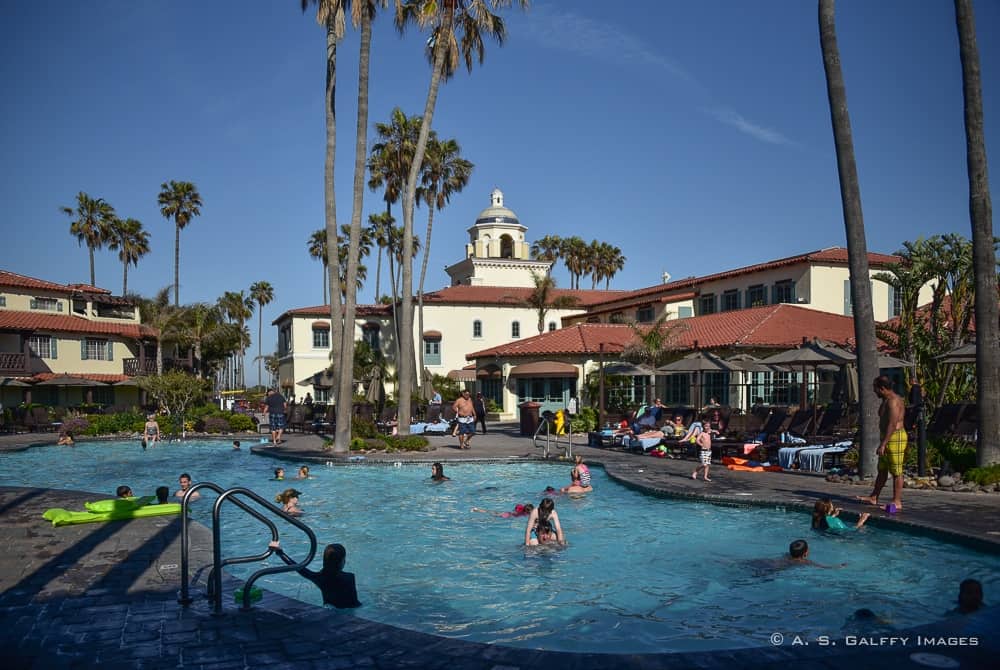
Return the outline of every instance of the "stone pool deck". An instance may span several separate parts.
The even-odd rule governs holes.
[[[993,668],[1000,649],[1000,608],[993,607],[969,617],[956,617],[895,636],[908,637],[907,644],[850,646],[831,631],[836,647],[790,645],[795,631],[761,631],[761,648],[715,652],[647,655],[574,654],[482,645],[402,630],[340,612],[321,609],[270,593],[249,612],[240,612],[230,600],[222,617],[213,616],[204,598],[184,609],[175,602],[179,581],[179,519],[167,517],[54,528],[39,516],[48,507],[78,508],[100,494],[0,486],[0,541],[6,549],[0,557],[0,638],[4,668],[352,668],[439,668],[509,670],[520,668],[588,669],[607,668],[770,668],[794,664],[796,670],[828,668],[875,669],[918,667],[919,654],[934,654],[961,663],[948,667]],[[614,479],[658,494],[700,499],[721,504],[753,504],[805,509],[819,496],[829,496],[849,510],[863,510],[851,497],[869,491],[864,487],[828,483],[820,476],[787,473],[737,473],[713,466],[713,483],[690,480],[693,462],[656,459],[628,453],[583,447],[578,449],[590,463],[603,465]],[[905,513],[891,517],[879,512],[870,523],[946,534],[952,539],[1000,553],[1000,495],[907,490],[904,496]],[[366,462],[446,462],[449,475],[460,479],[462,461],[534,459],[541,453],[507,425],[475,438],[471,451],[458,451],[454,438],[431,437],[433,451],[408,454],[367,454]],[[299,463],[335,461],[314,435],[292,435],[277,449],[254,445],[254,453],[288,460],[287,468]],[[209,531],[195,524],[192,529],[192,574],[202,578],[209,560]],[[54,436],[0,436],[0,451],[22,448],[31,442],[52,443]],[[976,639],[978,645],[918,646],[916,635]],[[942,610],[949,608],[962,575],[959,568],[955,574],[941,575]],[[779,632],[787,636],[782,646],[769,645],[769,635]],[[569,478],[558,468],[556,486]],[[987,602],[995,602],[999,595],[987,593]]]

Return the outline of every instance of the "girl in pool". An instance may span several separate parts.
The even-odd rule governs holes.
[[[432,464],[432,475],[431,477],[432,481],[446,481],[451,479],[446,476],[443,471],[443,466],[440,462],[436,462]]]
[[[530,515],[534,507],[531,503],[525,504],[516,504],[512,511],[506,511],[502,512],[483,509],[474,506],[471,510],[472,512],[492,514],[491,515],[503,518],[508,518],[526,516]]]
[[[591,484],[591,475],[588,468],[583,462],[583,457],[579,454],[575,456],[575,465],[571,472],[571,485],[562,488],[562,492],[567,493],[585,493],[593,491]]]
[[[871,515],[868,513],[862,513],[855,525],[852,528],[838,517],[841,512],[841,508],[836,508],[830,499],[826,498],[820,500],[815,503],[812,515],[812,529],[822,531],[831,530],[835,531],[860,529],[866,522]]]
[[[557,512],[554,507],[554,501],[547,497],[542,500],[539,506],[530,513],[526,525],[524,542],[526,546],[535,546],[541,544],[565,544],[565,540]]]
[[[283,511],[289,514],[298,515],[304,513],[298,506],[298,502],[301,492],[293,488],[289,488],[276,496],[275,502],[283,504]]]
[[[284,480],[285,471],[284,468],[279,467],[274,470],[274,481],[280,481]]]
[[[346,559],[346,549],[340,544],[331,544],[324,549],[322,570],[318,572],[304,568],[297,569],[300,574],[314,583],[321,591],[325,605],[330,605],[339,609],[360,607],[362,603],[358,600],[354,574],[343,570]],[[280,547],[278,541],[272,541],[269,545],[284,562],[290,565],[294,565],[295,561],[288,557]]]
[[[310,479],[312,478],[309,473],[309,467],[304,465],[299,468],[298,474],[294,479]]]
[[[160,432],[160,428],[156,420],[156,415],[153,414],[148,415],[146,423],[144,425],[144,442],[150,447],[154,446],[161,438]]]

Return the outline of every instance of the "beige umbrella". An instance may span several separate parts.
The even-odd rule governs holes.
[[[954,349],[944,354],[935,357],[945,363],[951,364],[964,363],[976,363],[976,342],[970,342]]]
[[[83,387],[97,387],[107,385],[103,382],[96,381],[83,377],[66,374],[65,373],[37,383],[37,386],[55,386],[68,387],[72,386]]]
[[[697,351],[678,360],[657,368],[658,372],[672,373],[697,372],[696,397],[695,407],[699,410],[701,409],[701,393],[703,386],[703,377],[706,372],[733,372],[741,369],[734,364],[730,363],[718,356],[705,351]]]
[[[29,387],[32,385],[17,379],[11,378],[5,378],[0,381],[0,387]]]
[[[803,383],[800,387],[800,407],[805,408],[807,404],[806,399],[806,371],[808,367],[818,368],[823,365],[833,364],[837,366],[844,366],[856,360],[856,356],[847,350],[815,340],[805,341],[797,348],[781,352],[761,360],[762,364],[772,364],[801,366],[803,373]]]

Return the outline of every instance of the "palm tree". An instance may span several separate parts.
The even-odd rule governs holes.
[[[387,213],[369,214],[369,225],[368,230],[377,249],[376,281],[375,288],[375,301],[377,302],[381,299],[380,282],[381,265],[383,250],[387,248],[389,243],[389,229],[395,223],[390,214]]]
[[[203,203],[200,195],[195,185],[191,182],[181,182],[171,181],[161,184],[161,191],[158,196],[161,214],[168,220],[173,219],[175,226],[175,262],[174,305],[179,307],[179,253],[180,231],[188,225],[193,217],[200,215],[200,209]]]
[[[317,23],[325,28],[327,48],[326,53],[325,102],[326,148],[324,171],[324,182],[326,249],[337,249],[339,245],[337,224],[335,190],[336,120],[335,112],[336,60],[337,42],[343,37],[346,27],[345,0],[301,0],[301,8],[304,13],[311,3],[317,6]],[[328,264],[328,287],[330,285],[331,341],[336,349],[342,341],[345,327],[340,299],[334,300],[332,287],[341,275],[339,255],[333,255]],[[340,355],[331,357],[331,372],[334,378],[339,378],[342,370]],[[336,448],[343,450],[345,446],[338,438]],[[346,403],[337,402],[339,413],[339,406]],[[353,334],[353,326],[349,329]]]
[[[573,236],[569,238],[564,238],[559,252],[570,275],[571,279],[571,288],[575,289],[579,289],[579,281],[581,276],[585,271],[588,266],[589,260],[589,246],[579,236]]]
[[[845,86],[836,35],[834,11],[834,0],[819,0],[819,23],[821,47],[824,64],[837,160],[848,252],[848,260],[859,377],[864,385],[869,384],[879,375],[867,248],[861,200]],[[869,392],[860,394],[861,453],[859,465],[862,476],[874,475],[879,434],[874,396]]]
[[[593,252],[594,256],[592,275],[592,288],[596,288],[597,284],[603,279],[605,283],[605,290],[609,288],[610,280],[624,267],[626,259],[622,253],[621,249],[605,242],[592,242],[591,246],[596,247]]]
[[[274,297],[274,290],[270,283],[266,281],[259,281],[252,284],[249,289],[250,297],[257,303],[258,309],[258,384],[263,383],[262,368],[262,352],[261,348],[262,338],[262,317],[263,307],[271,303]]]
[[[190,305],[186,305],[177,312],[178,326],[178,344],[193,348],[195,361],[195,373],[198,378],[202,378],[203,373],[206,369],[203,351],[206,345],[223,336],[223,317],[220,308],[204,303],[197,303]]]
[[[224,315],[236,328],[238,340],[238,357],[234,362],[233,368],[234,374],[234,385],[241,388],[245,387],[244,361],[246,348],[249,344],[249,333],[245,323],[252,317],[255,305],[253,299],[242,291],[236,292],[225,292],[218,301],[218,305]]]
[[[435,139],[428,142],[421,187],[418,191],[418,198],[428,205],[428,219],[417,294],[418,302],[418,332],[422,333],[424,329],[423,308],[423,290],[430,249],[434,212],[439,211],[449,202],[452,194],[461,192],[468,183],[474,164],[460,156],[461,148],[455,139],[440,141]],[[424,370],[424,348],[419,346],[419,369]]]
[[[894,340],[896,352],[907,361],[916,362],[914,339],[920,290],[934,275],[923,251],[928,245],[925,239],[915,242],[904,242],[904,249],[897,251],[900,261],[888,265],[886,271],[873,274],[873,279],[883,282],[891,286],[895,295],[899,297],[900,308],[898,316],[898,325],[884,326],[878,330],[881,338],[885,341]],[[906,368],[903,373],[912,384],[912,369]]]
[[[556,289],[556,281],[548,274],[539,274],[532,272],[534,287],[528,298],[524,301],[523,306],[533,309],[537,315],[537,329],[539,334],[544,333],[546,317],[549,310],[556,309],[571,309],[577,305],[579,301],[576,296],[566,294],[560,295],[555,295]]]
[[[419,135],[403,192],[402,287],[402,311],[400,340],[399,383],[399,416],[410,416],[410,399],[415,377],[415,359],[413,355],[412,265],[413,249],[413,217],[416,200],[417,183],[430,133],[441,77],[449,78],[457,69],[460,55],[470,72],[475,56],[481,64],[484,57],[484,35],[490,35],[501,45],[507,35],[503,20],[489,9],[510,6],[515,0],[449,0],[443,3],[436,0],[396,0],[396,25],[401,31],[411,22],[432,29],[429,44],[432,66],[431,78]],[[405,421],[401,427],[404,434],[409,432]],[[522,7],[527,7],[527,0],[517,0]]]
[[[123,220],[116,217],[112,222],[108,244],[110,250],[119,250],[119,258],[123,263],[123,296],[127,294],[127,276],[129,263],[137,267],[138,259],[150,252],[149,241],[149,233],[143,229],[142,224],[138,220],[130,218]]]
[[[327,269],[328,263],[327,244],[327,238],[325,230],[320,229],[313,232],[308,241],[308,250],[310,257],[321,261],[323,269],[323,304],[327,305],[327,282],[328,278]]]
[[[389,227],[395,223],[391,213],[391,206],[400,200],[413,157],[415,146],[419,136],[421,121],[421,117],[408,117],[397,107],[392,110],[389,124],[377,123],[375,127],[378,140],[372,148],[368,164],[370,177],[367,185],[374,191],[383,188],[383,199],[386,204],[386,212],[378,220],[378,225],[382,227],[386,244],[380,246],[376,278],[376,297],[380,294],[381,247],[388,246]],[[380,215],[372,215],[369,221],[375,223],[374,217]]]
[[[158,376],[163,373],[163,344],[175,341],[177,334],[177,325],[179,313],[179,309],[170,305],[170,287],[168,286],[159,290],[152,299],[141,299],[139,303],[140,314],[142,323],[157,331],[156,348],[156,367]]]
[[[533,259],[541,261],[548,261],[553,263],[561,258],[561,253],[563,246],[563,239],[556,235],[547,235],[532,243],[530,252]]]
[[[77,194],[77,204],[75,209],[63,206],[60,210],[72,219],[70,233],[77,237],[79,244],[88,246],[90,267],[90,286],[96,286],[94,258],[94,251],[101,248],[109,241],[111,225],[115,218],[114,208],[104,200],[100,198],[94,199],[82,191]]]
[[[975,310],[977,331],[976,364],[978,392],[977,397],[979,424],[977,451],[977,464],[981,467],[1000,462],[1000,327],[998,321],[996,258],[992,221],[992,212],[983,124],[982,89],[978,48],[976,39],[975,18],[971,0],[955,0],[956,18],[962,67],[969,195],[975,284]]]

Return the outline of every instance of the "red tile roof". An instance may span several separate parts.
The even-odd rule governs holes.
[[[717,273],[699,277],[691,277],[626,292],[622,297],[630,300],[632,305],[639,298],[688,289],[706,283],[753,273],[806,263],[842,265],[847,263],[847,249],[842,247],[833,247]],[[898,256],[875,253],[868,253],[869,265],[873,267],[882,267],[901,260]],[[604,300],[602,304],[617,302],[613,299]]]
[[[9,330],[22,330],[114,335],[135,339],[154,337],[158,334],[155,329],[135,323],[119,323],[103,321],[92,321],[82,317],[2,309],[0,313],[0,329]]]
[[[272,321],[272,325],[276,325],[288,317],[300,316],[301,317],[329,318],[331,313],[331,305],[319,305],[317,306],[305,307],[288,310],[280,315]],[[377,305],[356,305],[356,316],[391,316],[392,312],[392,305],[375,304]]]
[[[800,344],[803,338],[818,338],[833,343],[845,345],[853,341],[853,318],[787,304],[779,304],[670,321],[666,323],[676,328],[674,346],[679,350],[733,348],[790,348]],[[550,355],[596,354],[602,342],[606,354],[618,353],[635,338],[632,328],[625,324],[596,324],[584,323],[512,342],[466,355],[466,359],[494,356],[512,357]]]
[[[505,305],[521,305],[527,300],[534,289],[527,287],[505,287],[458,285],[424,294],[424,304]],[[552,297],[571,296],[576,298],[581,308],[598,303],[630,296],[630,292],[618,290],[556,289],[552,291]]]
[[[64,285],[11,272],[4,270],[0,270],[0,286],[51,291],[67,294],[81,293],[110,294],[109,290],[85,284],[74,284]]]
[[[127,380],[131,378],[123,374],[89,373],[74,374],[68,373],[61,373],[45,372],[36,374],[30,378],[22,378],[37,382],[44,381],[55,377],[62,376],[77,377],[94,381],[109,383],[114,383]]]

